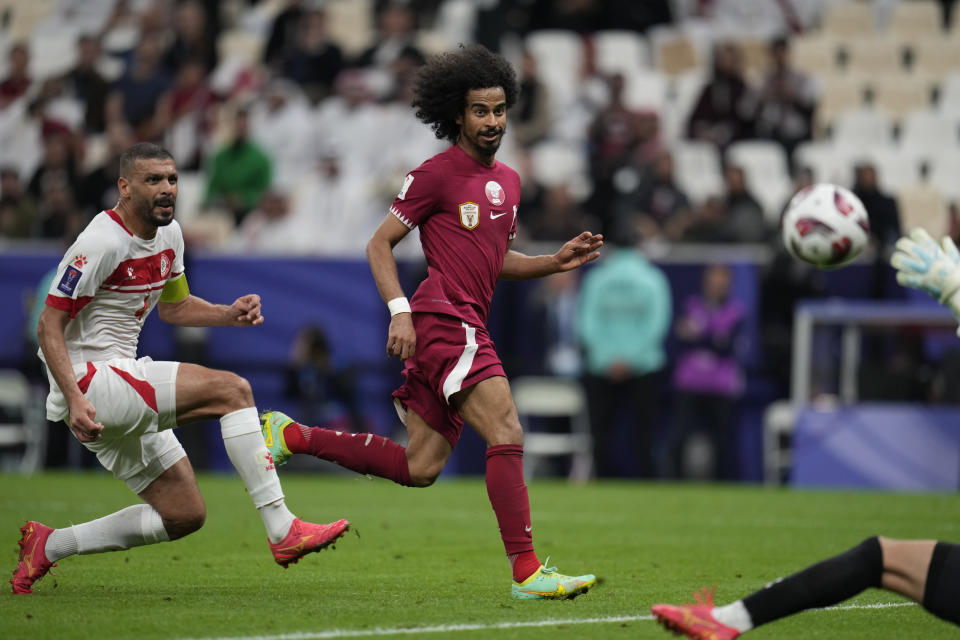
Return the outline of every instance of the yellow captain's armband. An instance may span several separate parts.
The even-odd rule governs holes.
[[[163,288],[159,301],[162,302],[177,302],[186,298],[190,293],[185,274],[181,273],[180,275],[167,281]]]

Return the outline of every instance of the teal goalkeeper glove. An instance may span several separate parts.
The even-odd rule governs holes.
[[[955,296],[960,288],[960,253],[951,238],[947,236],[943,237],[940,246],[923,228],[916,228],[907,236],[901,237],[896,244],[896,250],[891,258],[891,264],[897,270],[896,279],[901,285],[922,290],[950,308],[954,315],[960,318],[960,296]]]

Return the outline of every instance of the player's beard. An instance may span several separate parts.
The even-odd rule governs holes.
[[[478,130],[475,137],[472,141],[479,154],[485,157],[490,158],[494,156],[500,147],[505,131],[505,127],[499,130],[499,134],[494,143],[487,142],[480,137],[482,136],[498,130]]]
[[[145,220],[155,227],[160,227],[169,225],[174,220],[175,204],[175,197],[165,196],[161,196],[149,201],[145,199],[139,199],[135,204],[136,209]],[[169,213],[159,212],[158,207],[170,207]]]

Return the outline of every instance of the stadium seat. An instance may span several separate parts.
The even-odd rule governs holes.
[[[733,143],[726,151],[727,162],[743,169],[748,189],[755,195],[763,207],[768,223],[776,224],[784,204],[791,194],[793,188],[788,169],[786,156],[782,146],[773,141],[752,140]]]
[[[890,37],[880,36],[849,38],[842,43],[841,48],[845,54],[846,61],[844,66],[845,72],[875,75],[884,74],[900,74],[904,68],[904,48],[901,42]]]
[[[570,31],[558,30],[538,30],[526,35],[526,48],[535,59],[539,75],[550,91],[552,107],[555,119],[561,119],[566,106],[576,97],[579,76],[583,65],[583,43],[580,35]]]
[[[924,38],[918,38],[910,42],[909,46],[912,57],[911,69],[939,78],[943,78],[957,71],[960,66],[960,39],[932,36]]]
[[[960,150],[955,146],[951,148],[944,148],[942,146],[925,158],[928,164],[928,179],[931,185],[950,200],[960,204],[960,162]]]
[[[956,117],[952,117],[930,108],[911,111],[901,121],[898,147],[905,153],[923,154],[940,147],[957,148],[960,143],[958,136],[958,121]]]
[[[592,443],[586,395],[579,381],[573,379],[544,376],[522,376],[511,379],[510,385],[517,411],[524,427],[524,475],[528,480],[536,475],[539,464],[543,458],[553,456],[572,455],[572,462],[569,474],[570,480],[581,482],[588,480],[592,472]],[[567,418],[571,427],[567,433],[541,432],[529,429],[529,418]]]
[[[867,149],[874,146],[891,144],[892,124],[891,118],[883,111],[872,107],[862,107],[845,111],[835,119],[831,138],[836,146],[848,146],[853,149]]]
[[[833,37],[817,34],[815,35],[806,35],[792,39],[790,43],[790,57],[793,65],[798,69],[811,74],[832,74],[838,72],[839,46],[839,41]]]
[[[693,203],[702,203],[707,197],[723,194],[724,188],[719,151],[714,145],[704,142],[685,140],[676,142],[672,150],[677,183]]]
[[[701,69],[703,65],[700,54],[692,40],[683,34],[676,33],[672,35],[662,34],[652,40],[654,64],[655,68],[668,75],[674,76],[690,71]]]
[[[565,142],[548,140],[534,146],[530,151],[532,175],[535,181],[542,186],[547,187],[559,184],[575,182],[585,176],[587,171],[585,155],[579,146]]]
[[[939,93],[937,103],[937,111],[946,116],[960,116],[960,72],[954,72],[944,78],[939,87]]]
[[[861,0],[847,2],[835,2],[827,5],[826,10],[821,21],[820,28],[821,33],[843,38],[860,36],[867,32],[872,32],[876,30],[876,20],[872,3]]]
[[[648,69],[651,65],[650,61],[649,46],[643,35],[632,31],[622,30],[606,30],[596,32],[592,38],[595,53],[596,67],[605,74],[619,73],[626,75],[641,69]]]
[[[823,138],[833,126],[838,116],[845,111],[861,108],[864,104],[868,77],[858,74],[831,74],[817,77],[818,97],[814,117],[814,135],[819,138]]]
[[[680,139],[684,136],[689,116],[707,80],[703,73],[696,71],[692,71],[671,77],[667,92],[667,102],[664,108],[660,113],[661,121],[661,131],[663,139],[669,143]]]
[[[623,98],[624,104],[630,109],[652,109],[660,112],[667,103],[669,84],[668,78],[660,72],[653,70],[634,70],[624,74],[625,84]]]
[[[266,43],[262,35],[248,31],[235,29],[221,34],[217,41],[217,48],[220,58],[236,58],[248,64],[258,64],[263,56],[263,51]]]
[[[917,227],[923,228],[935,237],[939,237],[948,231],[948,213],[947,200],[940,191],[931,184],[925,183],[918,183],[902,189],[896,195],[900,211],[902,229],[911,229]]]
[[[372,0],[329,0],[322,5],[327,16],[328,30],[331,40],[339,45],[347,56],[358,55],[374,42],[375,36],[372,18],[374,14]]]
[[[44,461],[46,445],[47,426],[42,417],[42,400],[35,399],[27,379],[19,370],[0,370],[0,470],[30,473],[39,469]]]
[[[898,2],[894,4],[885,30],[890,36],[909,38],[940,36],[943,32],[941,3],[934,0],[911,0],[907,2]]]
[[[924,160],[922,154],[915,152],[906,152],[897,146],[875,147],[864,154],[855,156],[852,161],[868,160],[875,166],[880,189],[889,193],[896,193],[905,188],[913,185],[920,180],[920,169]]]
[[[846,186],[850,186],[852,179],[852,160],[849,153],[837,147],[829,140],[817,140],[799,144],[794,151],[794,164],[798,167],[808,167],[812,171],[815,182],[830,182]]]
[[[743,57],[743,66],[746,77],[750,80],[758,82],[762,80],[771,67],[770,44],[768,40],[753,37],[736,38],[735,43],[739,48]]]
[[[873,101],[873,106],[884,111],[895,121],[899,121],[913,111],[930,107],[932,101],[933,89],[937,83],[932,77],[918,73],[910,74],[888,75],[876,75],[871,82]]]

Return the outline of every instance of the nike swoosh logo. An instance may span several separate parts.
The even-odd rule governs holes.
[[[491,210],[490,215],[490,220],[494,220],[507,214],[509,212],[502,212],[495,215]]]

